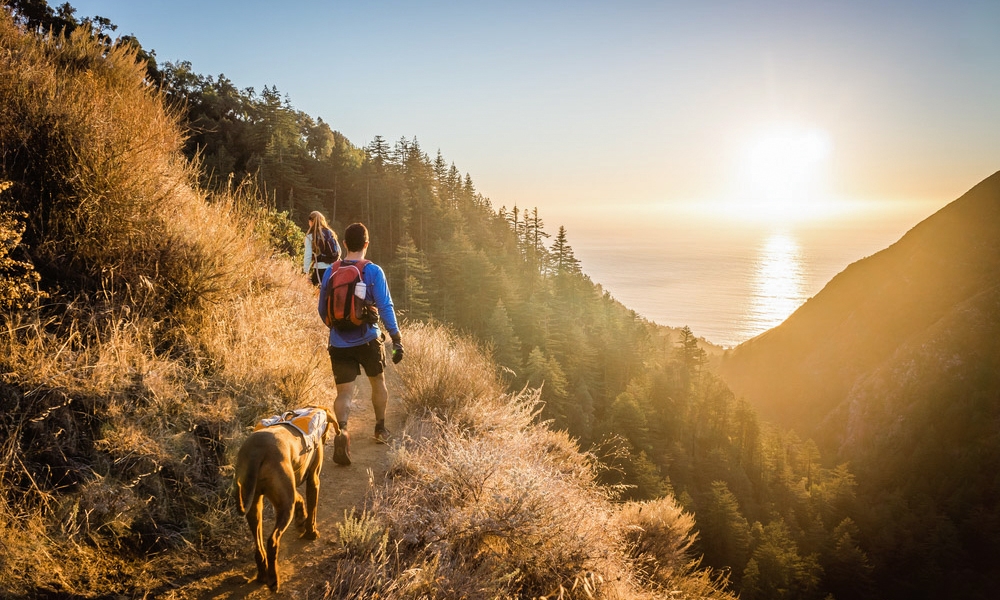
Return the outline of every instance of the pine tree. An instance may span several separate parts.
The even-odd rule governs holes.
[[[491,348],[493,357],[497,364],[508,369],[516,376],[521,370],[521,343],[514,331],[513,326],[502,299],[498,299],[485,328],[483,336]]]
[[[564,226],[560,226],[558,232],[551,249],[551,254],[554,272],[557,277],[565,277],[569,275],[575,275],[580,273],[580,264],[568,242],[566,230]]]
[[[737,500],[724,481],[715,481],[696,511],[696,518],[701,535],[698,543],[703,552],[706,564],[718,568],[730,568],[736,574],[742,573],[748,560],[750,541],[750,526],[741,511]]]
[[[365,149],[369,158],[373,163],[377,170],[381,170],[389,163],[390,150],[388,144],[382,136],[376,135],[370,144]]]
[[[548,357],[540,348],[534,347],[530,353],[524,368],[524,372],[527,385],[537,388],[542,387],[541,399],[546,403],[543,409],[543,416],[555,420],[557,428],[565,428],[559,425],[566,422],[566,403],[568,396],[567,381],[560,365],[554,358]]]
[[[682,384],[689,388],[696,380],[701,371],[701,367],[705,364],[707,357],[706,352],[698,346],[698,341],[688,326],[684,326],[680,331],[680,338],[677,343],[675,354],[681,368]]]
[[[431,317],[430,303],[425,287],[430,284],[429,270],[422,252],[417,249],[412,239],[408,234],[404,234],[403,239],[396,250],[396,258],[390,270],[396,280],[402,284],[397,292],[396,284],[392,286],[396,308],[409,319],[422,320]]]
[[[833,550],[824,562],[825,572],[824,579],[825,587],[839,600],[846,600],[871,598],[873,587],[872,577],[874,569],[868,556],[858,545],[859,530],[851,519],[846,519],[833,530]]]
[[[742,592],[741,597],[751,600],[776,600],[814,597],[817,593],[821,570],[814,556],[801,556],[797,545],[784,521],[780,518],[765,526],[755,523],[752,529],[753,549],[750,560],[744,570]]]
[[[533,274],[546,276],[548,269],[548,253],[543,241],[551,236],[544,231],[544,223],[538,213],[536,206],[529,215],[525,211],[524,238],[524,243],[526,259]]]
[[[649,444],[648,430],[645,412],[641,408],[635,396],[629,392],[621,392],[615,399],[611,405],[607,418],[612,430],[619,435],[628,439],[636,450],[646,450]]]

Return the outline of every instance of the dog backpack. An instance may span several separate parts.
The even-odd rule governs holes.
[[[254,431],[281,424],[290,426],[302,434],[306,442],[305,451],[311,450],[317,446],[323,444],[323,436],[328,426],[326,410],[312,407],[306,407],[288,411],[282,414],[262,419],[254,426]]]
[[[327,279],[326,300],[323,315],[323,321],[329,327],[341,330],[350,330],[377,320],[377,314],[373,305],[365,299],[365,285],[363,281],[363,271],[370,261],[364,260],[349,263],[342,260],[334,263],[330,268],[331,273]]]

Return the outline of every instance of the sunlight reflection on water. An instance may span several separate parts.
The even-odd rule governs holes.
[[[780,324],[806,300],[801,250],[794,236],[786,232],[777,232],[769,235],[759,247],[754,265],[752,288],[749,305],[744,318],[740,325],[741,336],[750,337]]]

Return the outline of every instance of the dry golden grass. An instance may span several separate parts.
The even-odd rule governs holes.
[[[192,554],[228,555],[244,540],[244,526],[229,507],[229,471],[234,451],[256,417],[306,403],[328,404],[334,395],[323,387],[326,373],[320,368],[325,330],[314,312],[311,286],[289,261],[274,258],[250,188],[238,188],[210,198],[194,184],[196,170],[178,152],[182,138],[177,120],[142,80],[144,72],[127,49],[106,49],[86,37],[40,39],[21,33],[3,13],[0,23],[0,155],[5,190],[0,197],[0,214],[27,213],[23,242],[52,297],[38,308],[0,314],[0,548],[0,596],[28,594],[146,595],[165,583],[154,573],[178,573]]]
[[[596,482],[594,462],[565,433],[554,432],[538,421],[539,391],[505,394],[490,360],[473,343],[438,325],[411,325],[406,328],[406,358],[398,368],[410,417],[394,455],[388,483],[374,488],[367,509],[360,517],[349,515],[340,534],[346,556],[329,576],[331,598],[696,598],[727,598],[720,582],[699,571],[687,552],[692,542],[693,519],[668,499],[646,504],[616,505]]]

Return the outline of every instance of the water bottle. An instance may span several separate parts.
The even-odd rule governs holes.
[[[366,285],[363,281],[359,281],[355,286],[354,294],[360,299],[364,301],[366,294]]]

